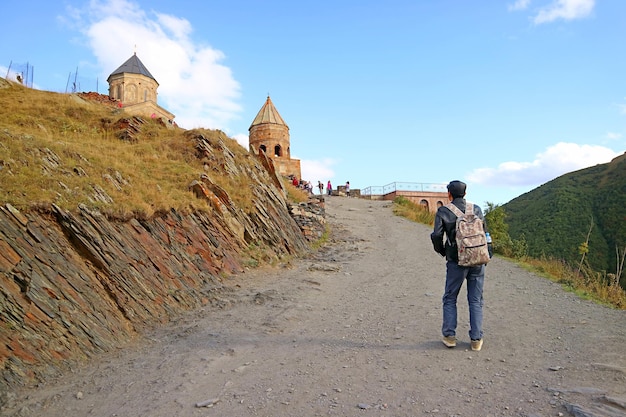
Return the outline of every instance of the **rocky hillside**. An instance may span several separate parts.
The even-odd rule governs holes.
[[[107,201],[107,213],[114,212],[115,188],[126,194],[134,192],[126,178],[132,174],[113,171],[112,175],[97,178],[104,186],[91,186],[89,199],[73,208],[62,207],[54,202],[38,201],[29,208],[12,203],[8,193],[0,203],[0,387],[32,383],[58,373],[69,364],[87,360],[95,355],[122,346],[149,328],[202,305],[218,303],[229,289],[229,275],[245,273],[247,267],[278,261],[304,252],[324,231],[323,201],[311,201],[298,204],[289,202],[281,180],[274,171],[270,160],[250,155],[241,163],[241,149],[231,149],[234,143],[195,130],[182,133],[199,167],[196,177],[188,179],[186,191],[198,202],[197,207],[160,209],[150,215],[142,214],[116,217],[103,214],[102,202]],[[77,169],[70,158],[53,150],[53,136],[50,147],[29,148],[28,153],[39,155],[36,170],[53,176],[60,172],[65,177],[54,185],[96,170],[97,159],[81,157],[86,170]],[[9,126],[4,120],[0,125],[0,180],[3,188],[13,187],[22,166],[34,164],[10,155],[8,142],[24,138],[19,122]],[[232,192],[217,183],[216,176],[237,178],[247,184],[246,198],[249,202],[245,208],[230,196]],[[55,129],[38,114],[23,114],[17,120],[34,120],[40,130],[49,133]]]

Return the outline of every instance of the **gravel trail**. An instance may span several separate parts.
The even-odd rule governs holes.
[[[140,416],[161,417],[184,416],[469,416],[626,416],[626,311],[615,310],[580,299],[555,284],[534,275],[509,262],[495,257],[487,267],[485,286],[484,347],[479,353],[469,350],[467,301],[464,287],[459,298],[458,346],[447,350],[440,341],[441,299],[445,276],[445,261],[431,249],[430,228],[393,215],[390,202],[338,197],[327,198],[327,216],[333,231],[330,245],[279,268],[254,270],[230,279],[233,290],[224,294],[214,305],[189,314],[128,347],[99,357],[88,365],[37,387],[13,393],[1,415],[62,417],[85,416]]]

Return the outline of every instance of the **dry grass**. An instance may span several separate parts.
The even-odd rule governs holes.
[[[553,281],[561,284],[567,289],[575,293],[583,298],[589,299],[621,309],[626,309],[626,291],[620,286],[618,281],[609,279],[605,274],[586,268],[579,272],[561,260],[549,258],[534,259],[532,258],[527,258],[518,262],[522,266],[531,271],[539,274]]]
[[[283,181],[284,186],[287,191],[288,200],[298,203],[304,202],[308,201],[310,194],[306,191],[300,188],[295,187],[291,182],[287,181]]]
[[[403,197],[396,197],[393,202],[393,211],[396,215],[407,218],[415,222],[433,226],[435,215],[425,208]]]
[[[80,203],[97,208],[107,214],[117,216],[151,216],[155,213],[173,208],[183,212],[190,207],[202,209],[207,207],[188,190],[189,183],[204,173],[203,163],[195,154],[194,144],[186,130],[162,126],[158,121],[146,119],[135,142],[119,140],[115,121],[129,116],[114,107],[83,100],[75,96],[39,91],[12,84],[10,88],[0,88],[0,182],[0,201],[11,204],[19,209],[54,204],[68,210],[74,210]],[[228,176],[217,170],[210,175],[212,180],[227,191],[230,197],[244,209],[251,207],[251,196],[248,176]],[[210,140],[223,140],[234,151],[237,164],[249,163],[249,153],[221,132],[204,130],[202,134]],[[97,189],[103,190],[114,202],[107,202],[98,198]]]

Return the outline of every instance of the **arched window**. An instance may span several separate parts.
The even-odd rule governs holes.
[[[274,147],[274,156],[278,157],[282,156],[282,150],[279,144]]]
[[[438,208],[443,206],[444,205],[442,201],[437,201],[437,206]]]
[[[421,206],[427,210],[429,209],[429,204],[427,200],[423,199],[420,202],[420,206]]]
[[[267,150],[265,145],[261,145],[260,148],[264,153],[267,153]]]
[[[117,87],[117,91],[116,96],[115,98],[119,100],[123,100],[122,86],[120,83]]]

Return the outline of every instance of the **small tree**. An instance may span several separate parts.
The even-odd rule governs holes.
[[[505,211],[501,206],[490,202],[486,202],[487,207],[485,211],[485,217],[490,234],[494,241],[500,241],[502,242],[508,240],[509,235],[508,230],[508,226],[505,221],[506,215]]]
[[[623,272],[624,268],[624,264],[626,257],[626,247],[624,247],[620,252],[620,248],[616,245],[617,264],[616,273],[615,283],[619,285],[621,283],[621,279]]]
[[[585,258],[585,257],[589,251],[589,241],[590,237],[593,227],[593,217],[592,217],[589,229],[586,238],[585,242],[581,243],[582,244],[578,247],[578,251],[581,256],[581,259],[578,268],[578,274],[580,275],[583,265]]]
[[[508,232],[509,228],[505,220],[506,213],[503,207],[490,202],[486,202],[487,207],[485,211],[485,216],[488,228],[493,240],[493,251],[506,257],[510,257],[520,259],[528,255],[528,245],[525,236],[521,236],[519,240],[512,240]]]

